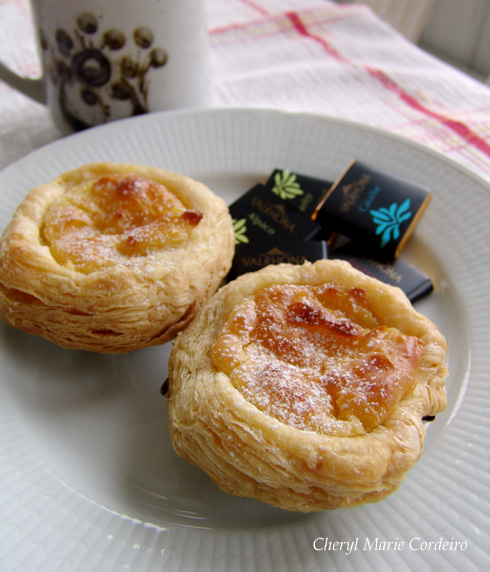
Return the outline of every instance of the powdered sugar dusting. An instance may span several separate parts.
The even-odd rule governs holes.
[[[303,430],[310,430],[325,434],[354,435],[376,427],[415,383],[421,349],[417,339],[405,336],[396,330],[376,326],[372,329],[366,328],[349,319],[348,314],[359,315],[363,323],[375,320],[369,313],[367,301],[357,293],[353,295],[337,286],[319,287],[289,285],[267,288],[248,299],[232,313],[224,330],[213,349],[212,357],[217,368],[228,374],[232,382],[245,398],[260,410],[282,422]],[[325,307],[325,300],[339,302],[335,307]]]
[[[53,257],[59,264],[74,268],[82,272],[88,272],[118,264],[131,264],[135,258],[148,256],[160,250],[175,247],[187,239],[191,231],[201,220],[203,214],[185,208],[179,200],[162,185],[148,179],[129,174],[125,175],[108,175],[92,181],[85,181],[69,189],[47,209],[40,231],[41,241],[49,247]]]

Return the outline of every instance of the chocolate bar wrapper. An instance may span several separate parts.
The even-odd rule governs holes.
[[[274,240],[304,240],[311,239],[320,231],[321,225],[266,190],[263,185],[257,184],[228,207],[232,217],[235,230],[236,244]]]
[[[231,271],[230,270],[229,279],[235,278],[242,274],[255,271],[271,264],[289,263],[292,264],[302,264],[306,261],[313,262],[317,260],[328,258],[328,247],[325,241],[310,240],[306,241],[296,240],[289,240],[280,242],[270,241],[257,243],[241,244],[236,245],[235,254]]]
[[[329,232],[333,231],[342,234],[363,245],[363,249],[372,257],[382,260],[393,260],[398,257],[430,200],[432,194],[428,188],[417,183],[380,170],[354,159],[344,172],[333,185],[313,216]]]
[[[433,291],[433,284],[430,277],[412,265],[402,258],[399,258],[394,261],[387,261],[383,262],[361,254],[361,249],[351,244],[347,244],[330,253],[330,258],[335,259],[342,259],[350,262],[352,266],[363,272],[384,282],[402,289],[412,303]]]
[[[310,217],[314,214],[319,204],[324,198],[332,186],[332,181],[325,180],[293,172],[287,169],[275,169],[270,176],[265,185],[267,192],[284,201],[306,215]]]

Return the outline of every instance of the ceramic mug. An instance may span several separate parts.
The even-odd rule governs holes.
[[[209,106],[211,90],[210,84],[208,40],[203,0],[31,0],[34,25],[38,33],[39,52],[41,56],[42,74],[40,78],[32,79],[20,77],[0,62],[0,78],[26,95],[48,106],[56,124],[64,131],[76,131],[113,120],[149,112],[181,108]]]

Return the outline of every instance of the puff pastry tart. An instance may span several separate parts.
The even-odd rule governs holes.
[[[417,313],[402,291],[359,272],[342,260],[323,260],[313,264],[272,266],[242,276],[218,290],[186,330],[177,336],[170,358],[167,396],[170,434],[176,453],[204,470],[221,489],[232,494],[251,497],[284,509],[303,512],[353,506],[382,499],[398,488],[405,474],[421,455],[425,433],[422,418],[442,411],[445,407],[446,341],[433,323]]]
[[[198,309],[214,292],[229,269],[234,251],[234,237],[231,219],[226,204],[204,185],[187,177],[152,167],[103,162],[82,166],[30,191],[16,211],[0,242],[0,314],[6,322],[27,332],[40,335],[64,347],[107,353],[124,352],[169,341],[191,321]]]

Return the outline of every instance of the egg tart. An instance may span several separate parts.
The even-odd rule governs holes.
[[[234,237],[231,219],[226,204],[203,184],[187,177],[157,168],[136,165],[102,162],[82,166],[61,175],[52,181],[32,189],[16,210],[0,241],[0,314],[4,321],[29,333],[40,335],[64,347],[106,353],[120,353],[169,341],[190,322],[200,307],[214,292],[230,268],[234,250]]]
[[[281,264],[246,274],[222,287],[201,310],[191,325],[176,337],[170,358],[167,397],[171,440],[177,453],[204,471],[224,492],[256,499],[287,510],[306,512],[354,506],[380,500],[399,488],[404,476],[422,454],[425,433],[423,417],[436,415],[446,407],[446,340],[431,321],[417,312],[400,289],[383,283],[353,268],[347,261],[325,260],[302,265]]]

